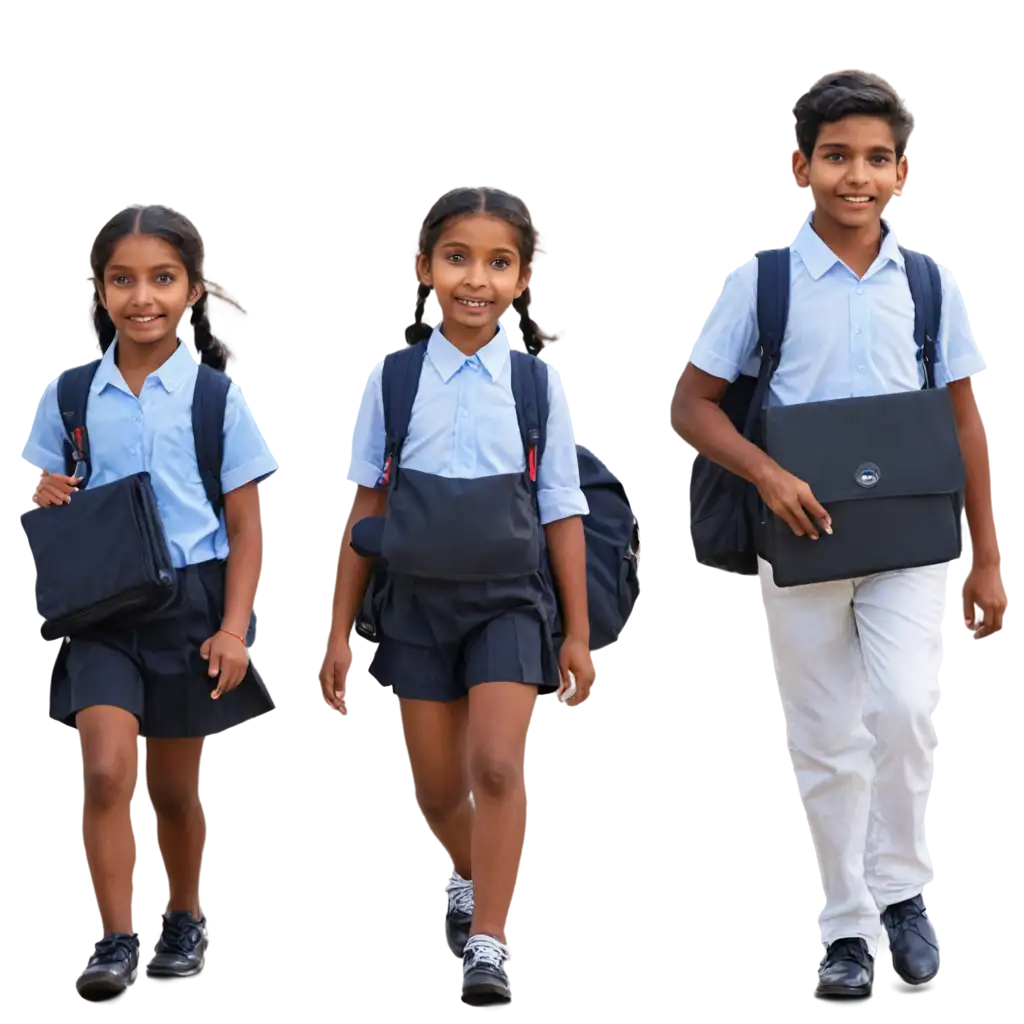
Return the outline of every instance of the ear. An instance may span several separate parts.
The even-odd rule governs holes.
[[[206,289],[201,281],[198,281],[191,286],[187,303],[188,307],[193,307],[203,295]]]
[[[433,284],[430,265],[430,261],[426,254],[419,254],[416,258],[416,273],[419,283],[432,288]]]
[[[895,196],[901,196],[906,182],[909,168],[907,157],[904,155],[899,161],[897,167],[897,180],[894,192]]]
[[[802,151],[799,149],[793,153],[792,162],[792,168],[794,176],[799,187],[806,188],[810,186],[810,163],[808,159]]]
[[[526,267],[521,273],[517,282],[515,294],[517,300],[528,288],[532,275],[532,267]]]

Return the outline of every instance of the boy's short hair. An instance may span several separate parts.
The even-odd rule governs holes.
[[[797,103],[793,111],[796,121],[796,133],[800,151],[810,160],[816,145],[821,125],[836,122],[848,116],[863,115],[884,118],[890,125],[894,136],[897,158],[902,158],[914,125],[913,118],[894,89],[882,77],[859,71],[852,70],[828,75],[817,82]]]

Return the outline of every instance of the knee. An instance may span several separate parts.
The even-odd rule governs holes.
[[[160,819],[184,820],[200,811],[201,807],[197,790],[191,789],[179,789],[162,785],[155,785],[151,783],[149,787],[150,798],[155,812]]]
[[[902,746],[907,744],[930,747],[935,746],[935,736],[932,724],[932,716],[936,703],[936,695],[928,692],[887,690],[882,696],[871,717],[872,731],[878,740],[887,745]]]
[[[416,792],[416,798],[421,811],[428,822],[439,823],[446,821],[466,803],[469,794],[468,786],[441,788],[418,786]]]
[[[514,757],[496,752],[482,751],[470,757],[470,773],[474,795],[498,799],[507,797],[523,788],[523,773],[521,761]]]
[[[118,754],[96,756],[84,765],[84,786],[86,803],[93,808],[105,810],[130,801],[135,781],[128,759]]]

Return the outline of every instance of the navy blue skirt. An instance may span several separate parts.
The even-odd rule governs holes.
[[[252,662],[240,686],[213,701],[211,696],[216,684],[199,652],[202,644],[218,630],[223,617],[226,564],[218,560],[178,569],[181,606],[156,620],[121,629],[103,628],[63,642],[51,677],[50,717],[74,727],[78,711],[100,705],[120,707],[137,717],[140,735],[157,738],[195,738],[217,733],[274,709],[274,704]]]

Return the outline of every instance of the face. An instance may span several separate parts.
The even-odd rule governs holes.
[[[202,285],[190,286],[187,271],[173,245],[160,238],[148,235],[132,235],[123,238],[115,245],[99,286],[100,297],[121,339],[140,345],[151,345],[176,338],[178,325],[186,309],[195,303],[202,294]]]
[[[487,214],[474,214],[451,221],[442,232],[429,259],[422,254],[416,262],[420,282],[433,287],[441,308],[446,330],[456,325],[467,330],[493,333],[499,319],[528,286],[531,269],[522,267],[515,228],[502,219]]]
[[[897,160],[893,131],[886,119],[870,116],[851,116],[834,123],[822,124],[810,162],[800,151],[794,154],[793,167],[796,180],[801,187],[810,187],[814,196],[817,215],[823,215],[842,227],[857,228],[878,223],[891,197],[902,193],[908,170],[906,157]]]

